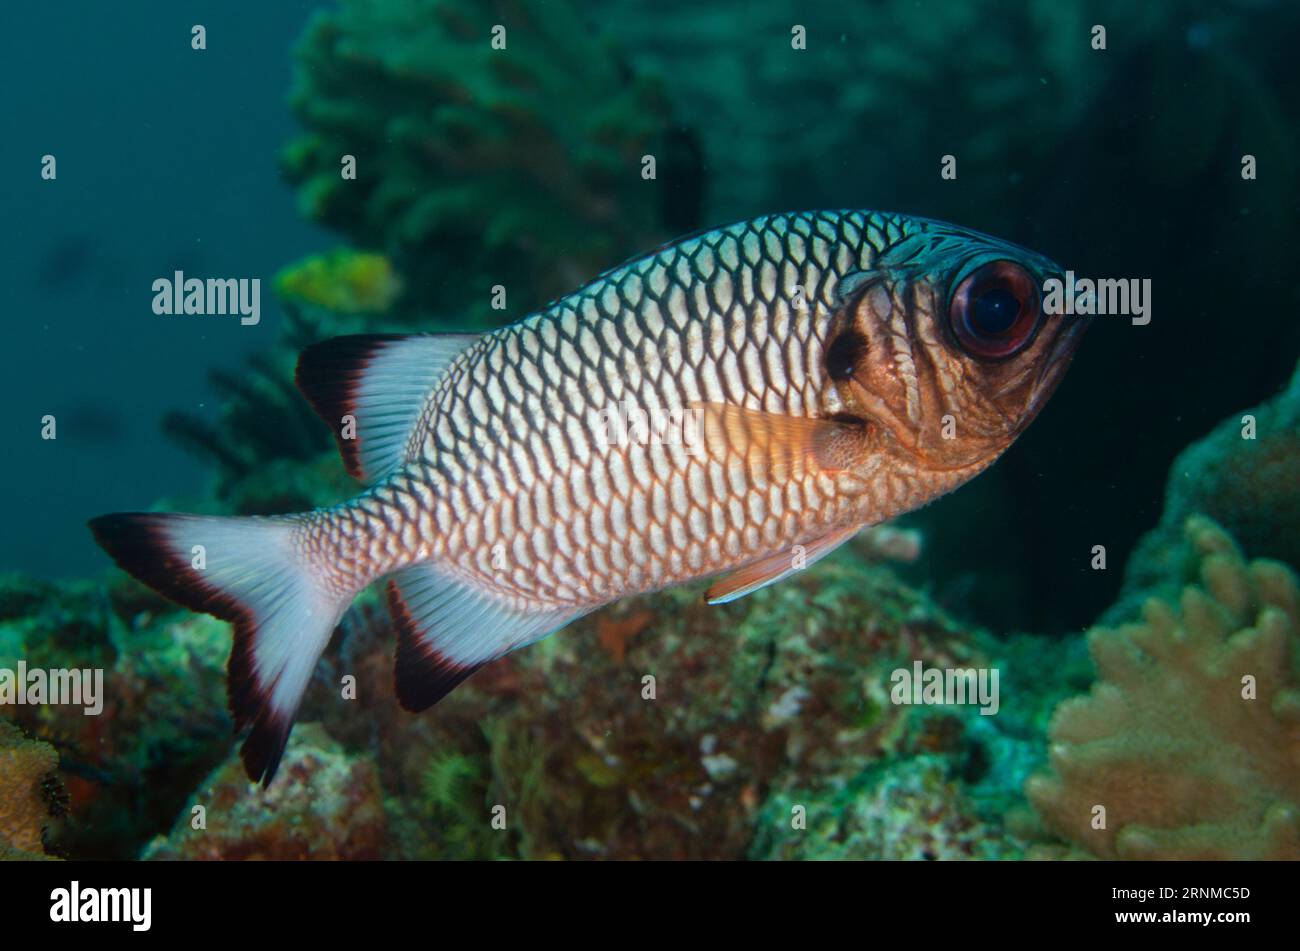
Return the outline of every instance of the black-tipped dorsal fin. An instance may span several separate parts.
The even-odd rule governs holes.
[[[451,362],[480,337],[473,334],[425,334],[409,335],[369,334],[338,337],[310,346],[300,353],[296,375],[297,386],[333,432],[348,473],[363,481],[374,482],[405,461],[405,449],[427,399]],[[347,425],[345,416],[355,420],[355,431]]]
[[[399,702],[408,711],[419,712],[435,704],[480,667],[516,649],[538,641],[586,612],[581,609],[545,609],[534,612],[515,610],[503,602],[445,574],[427,563],[400,571],[388,583],[389,608],[397,632],[396,689]]]

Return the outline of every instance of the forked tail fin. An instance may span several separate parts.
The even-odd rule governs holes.
[[[123,569],[164,596],[184,606],[231,622],[234,626],[234,643],[229,663],[228,697],[237,730],[251,730],[240,751],[249,777],[268,786],[283,754],[297,709],[318,659],[353,595],[330,591],[294,543],[294,531],[301,523],[301,517],[218,517],[154,513],[122,513],[95,518],[89,525],[99,543]]]

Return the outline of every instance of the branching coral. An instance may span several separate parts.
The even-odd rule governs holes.
[[[58,765],[59,757],[54,748],[48,744],[24,737],[22,731],[6,720],[0,718],[0,858],[25,859],[45,857],[41,834],[50,817],[50,807],[46,793],[46,780]]]
[[[1158,598],[1147,601],[1142,622],[1090,632],[1089,647],[1100,676],[1089,696],[1065,701],[1051,723],[1051,774],[1033,777],[1026,794],[1048,827],[1063,838],[1099,856],[1110,858],[1300,858],[1300,642],[1300,590],[1293,574],[1284,565],[1260,559],[1247,564],[1232,539],[1210,520],[1195,516],[1186,522],[1187,537],[1200,559],[1200,585],[1186,587],[1177,610]]]
[[[492,284],[522,291],[520,303],[536,306],[653,242],[660,233],[665,193],[655,182],[670,178],[675,139],[658,86],[635,75],[565,2],[549,2],[543,12],[517,0],[343,0],[336,10],[316,15],[300,44],[292,107],[309,131],[284,150],[286,174],[300,189],[300,205],[307,216],[348,233],[358,244],[386,251],[406,278],[413,306],[460,320],[471,310],[487,320],[504,316],[486,307]],[[642,155],[657,157],[656,181],[642,179]],[[354,179],[341,175],[341,163],[348,154],[357,160]]]
[[[328,451],[328,438],[309,406],[293,388],[292,355],[278,352],[275,362],[255,355],[241,374],[218,370],[211,372],[211,383],[219,394],[220,416],[215,424],[192,414],[170,413],[163,417],[162,428],[168,437],[220,466],[223,482],[218,494],[224,496],[232,483],[259,470],[271,460],[282,458],[306,460]],[[259,511],[240,514],[266,514]]]

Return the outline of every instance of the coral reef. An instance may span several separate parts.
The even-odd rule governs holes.
[[[698,590],[676,590],[615,605],[481,671],[432,711],[412,717],[393,701],[391,635],[379,614],[365,607],[330,651],[303,715],[318,720],[351,751],[374,750],[387,799],[396,854],[405,857],[511,856],[533,858],[654,858],[816,854],[821,848],[850,857],[881,855],[868,830],[890,824],[893,854],[978,855],[1015,854],[1019,843],[1003,840],[999,815],[1028,771],[1042,731],[1024,725],[1051,703],[1030,704],[1026,714],[983,717],[973,710],[895,705],[888,696],[891,671],[920,659],[929,667],[982,667],[1019,648],[961,626],[883,568],[848,551],[772,587],[720,608],[702,604]],[[884,798],[908,789],[908,805],[862,806],[849,839],[822,840],[849,790]],[[784,836],[770,821],[795,801],[808,806],[809,830]],[[1018,703],[1053,677],[1013,673]],[[356,701],[340,700],[339,682],[346,674],[356,677]],[[504,809],[504,829],[490,824],[496,807]],[[1071,668],[1053,658],[1052,673]]]
[[[390,308],[401,290],[401,281],[384,255],[363,253],[340,247],[329,253],[312,255],[282,269],[275,277],[276,294],[283,300],[295,300],[337,313],[352,314],[371,314],[382,313]]]
[[[828,795],[780,794],[766,804],[759,835],[749,857],[763,859],[884,860],[1016,859],[1023,855],[1023,844],[1000,828],[980,817],[943,756],[924,755],[868,769]],[[800,807],[806,810],[807,828],[796,827],[793,818]]]
[[[970,174],[1004,181],[1009,155],[1016,169],[1034,165],[1071,134],[1101,85],[1087,80],[1088,32],[1091,23],[1109,24],[1108,57],[1119,58],[1153,35],[1169,18],[1162,6],[1107,2],[1092,9],[1059,0],[990,4],[996,11],[963,4],[924,5],[908,0],[802,7],[797,13],[781,5],[729,0],[708,5],[672,0],[652,7],[626,0],[587,4],[620,24],[620,33],[644,70],[661,76],[683,118],[701,128],[712,177],[709,218],[743,217],[782,195],[796,207],[843,203],[846,187],[867,194],[907,194],[916,168],[901,166],[896,156],[935,154],[934,128],[944,128],[944,150],[957,153]],[[793,25],[806,28],[807,50],[792,49]],[[1013,191],[993,189],[999,203],[1016,199]],[[799,109],[771,109],[769,103],[799,101]],[[879,129],[890,129],[888,149],[877,142]],[[994,30],[980,29],[992,17],[999,26]]]
[[[1170,469],[1165,495],[1165,508],[1159,525],[1141,540],[1128,564],[1124,588],[1116,606],[1103,617],[1108,624],[1132,614],[1146,596],[1154,594],[1169,598],[1195,576],[1199,554],[1184,543],[1183,526],[1189,515],[1202,513],[1224,527],[1251,555],[1279,559],[1300,570],[1300,400],[1300,364],[1288,387],[1271,401],[1232,416],[1178,455]],[[1253,430],[1247,430],[1246,418],[1253,420]]]
[[[313,491],[301,489],[301,478],[292,478],[292,469],[278,473],[283,478],[267,479],[264,470],[280,459],[306,464],[329,455],[330,437],[292,382],[296,355],[288,348],[280,347],[252,356],[241,374],[215,370],[209,376],[219,399],[215,421],[190,413],[169,412],[162,419],[164,435],[214,465],[218,474],[215,497],[224,504],[220,510],[234,514],[267,514],[311,508]]]
[[[50,780],[59,763],[58,752],[47,743],[26,738],[18,727],[7,720],[0,718],[0,859],[37,859],[46,857],[43,835],[51,817]]]
[[[316,724],[298,724],[285,754],[278,779],[265,791],[249,784],[238,756],[233,756],[202,783],[169,836],[156,838],[141,856],[147,860],[291,860],[374,859],[381,856],[387,829],[376,771],[369,758],[348,755]],[[198,806],[203,806],[201,823],[195,813]]]
[[[180,610],[122,575],[112,582],[64,582],[56,586],[9,575],[0,586],[0,603],[22,602],[26,607],[17,615],[0,614],[0,668],[14,669],[20,660],[30,668],[97,668],[103,671],[103,710],[88,716],[81,705],[24,705],[10,708],[17,723],[57,748],[71,806],[69,821],[60,825],[52,840],[60,853],[118,858],[134,857],[142,843],[169,825],[191,788],[232,748],[231,725],[225,712],[224,667],[231,644],[226,624]]]
[[[675,193],[657,183],[674,180],[674,166],[693,157],[670,122],[666,103],[655,84],[637,76],[564,0],[547,4],[544,13],[516,0],[343,0],[336,9],[316,14],[299,45],[291,107],[308,130],[283,151],[286,174],[299,187],[300,207],[307,217],[345,232],[359,245],[382,250],[405,277],[412,312],[492,325],[560,295],[638,250],[652,248],[664,235],[665,208]],[[505,313],[488,308],[491,286],[507,286],[513,306]],[[657,156],[656,181],[642,180],[642,156]],[[343,178],[340,162],[346,154],[356,158],[356,179]],[[669,232],[694,225],[690,211],[670,222]],[[495,26],[505,27],[504,50],[492,46]]]
[[[1105,858],[1300,859],[1300,593],[1295,576],[1281,563],[1259,559],[1247,564],[1233,540],[1210,520],[1196,515],[1186,521],[1186,537],[1199,559],[1200,585],[1185,588],[1176,608],[1159,599],[1149,599],[1140,622],[1090,632],[1087,643],[1101,678],[1089,696],[1063,702],[1051,722],[1050,772],[1030,779],[1026,794],[1049,830],[1082,849]],[[1094,809],[1104,806],[1104,823],[1095,820]]]

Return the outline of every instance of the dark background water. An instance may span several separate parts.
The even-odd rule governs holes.
[[[949,220],[1033,247],[1086,276],[1152,279],[1154,320],[1146,328],[1108,317],[1090,332],[1062,389],[1024,438],[991,473],[915,517],[927,534],[928,561],[913,574],[955,607],[998,629],[1070,630],[1087,623],[1113,600],[1125,555],[1160,515],[1166,471],[1177,452],[1216,423],[1278,391],[1296,361],[1297,86],[1294,4],[1154,4],[1162,25],[1060,74],[1045,71],[998,15],[970,24],[968,52],[996,49],[984,75],[946,75],[947,60],[914,66],[930,79],[893,88],[874,106],[842,80],[843,62],[875,40],[877,4],[807,11],[778,3],[674,3],[585,5],[595,28],[619,41],[633,63],[662,71],[680,121],[703,145],[701,226],[777,210],[816,207],[883,208]],[[58,2],[5,9],[0,54],[5,101],[0,186],[3,190],[6,359],[3,386],[7,508],[0,566],[51,576],[83,574],[107,564],[82,527],[89,515],[200,495],[212,473],[159,435],[158,419],[169,408],[211,417],[215,409],[205,370],[216,365],[234,371],[275,336],[278,316],[268,282],[276,269],[304,253],[340,242],[299,218],[276,155],[297,128],[285,104],[291,73],[290,49],[316,3],[111,5]],[[262,324],[244,328],[232,317],[162,319],[151,312],[151,282],[179,268],[194,276],[262,277]],[[966,93],[974,81],[1004,76],[1022,91],[1013,110],[981,114]],[[796,17],[809,24],[810,54],[792,59],[783,32]],[[1094,544],[1107,545],[1112,571],[1090,572],[1087,561]],[[939,180],[939,155],[959,155],[958,180]],[[1240,155],[1258,156],[1259,180],[1240,180]],[[57,155],[59,180],[41,181],[40,156]],[[59,440],[40,440],[40,418],[58,416]],[[191,24],[207,26],[208,50],[190,50]]]
[[[171,3],[160,0],[115,4],[53,0],[37,4],[6,4],[0,16],[0,88],[4,88],[0,159],[0,251],[6,288],[3,312],[5,366],[0,381],[4,420],[6,513],[0,567],[51,576],[84,574],[107,564],[83,527],[87,518],[105,511],[149,507],[159,498],[199,494],[210,477],[203,464],[160,437],[159,417],[170,408],[210,417],[215,408],[205,372],[212,366],[239,369],[242,356],[273,340],[279,316],[268,282],[278,268],[306,250],[334,243],[296,214],[294,195],[278,175],[277,152],[295,128],[284,102],[291,71],[290,49],[314,4],[293,2]],[[262,278],[262,323],[243,327],[232,317],[158,317],[152,311],[152,282],[179,269],[198,277]],[[191,50],[190,28],[196,22],[208,27],[208,50]],[[58,418],[57,440],[41,440],[41,418],[48,413]],[[56,156],[58,179],[41,180],[41,156]]]

